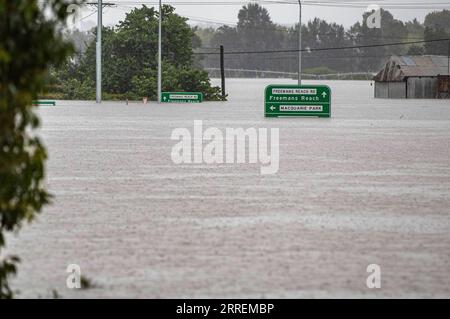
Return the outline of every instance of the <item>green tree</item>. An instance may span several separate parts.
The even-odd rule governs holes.
[[[418,56],[422,55],[426,52],[425,51],[423,46],[414,45],[410,47],[407,54],[409,55]]]
[[[426,17],[424,23],[425,27],[439,28],[443,28],[446,32],[450,32],[450,10],[444,10],[442,11],[437,11],[429,13]]]
[[[395,42],[406,42],[408,35],[408,29],[402,21],[395,19],[389,11],[381,9],[381,28],[368,28],[366,21],[373,12],[365,12],[363,15],[363,23],[358,22],[352,26],[348,34],[352,39],[355,45],[359,45],[363,46],[370,45],[378,45]],[[360,58],[357,59],[358,70],[377,71],[382,65],[382,64],[389,55],[403,54],[407,52],[407,48],[404,46],[382,46],[378,47],[370,47],[360,49],[356,52]]]
[[[310,48],[315,49],[326,48],[343,47],[350,44],[346,36],[346,33],[344,27],[335,23],[329,23],[324,20],[316,18],[302,26],[302,44],[303,48]],[[323,66],[333,70],[346,71],[350,71],[348,67],[346,67],[345,62],[351,62],[353,58],[348,58],[348,52],[331,50],[329,51],[304,52],[302,55],[303,59],[302,60],[304,69],[310,68],[314,69]],[[298,23],[294,28],[290,30],[289,37],[289,43],[285,46],[292,49],[298,49]],[[296,70],[298,65],[297,53],[294,53],[295,65]]]
[[[273,23],[267,10],[267,9],[255,3],[250,3],[242,8],[238,14],[238,23],[236,29],[241,50],[246,51],[255,51],[278,50],[282,47],[283,39],[283,31],[278,29],[277,25]],[[268,57],[260,54],[246,54],[241,56],[241,63],[248,69],[256,70],[261,69],[266,70],[274,66],[273,60],[271,63],[266,63]]]
[[[405,24],[406,30],[407,28],[408,34],[407,41],[417,41],[424,40],[424,36],[425,28],[423,24],[419,22],[415,17],[412,21],[407,21]],[[425,54],[425,49],[423,44],[415,44],[411,45],[407,45],[407,54],[410,55],[421,55]]]
[[[408,21],[404,24],[408,32],[408,40],[410,41],[423,40],[424,36],[424,32],[425,28],[423,24],[419,22],[415,17],[412,21]]]
[[[218,28],[213,36],[211,40],[210,45],[209,51],[217,53],[220,45],[224,46],[225,51],[237,51],[241,50],[240,43],[237,32],[236,28],[224,25]],[[220,68],[219,56],[217,55],[208,55],[204,57],[203,65],[208,67]],[[230,59],[226,56],[226,67],[232,69],[241,67],[241,56],[237,55]],[[201,50],[205,52],[205,49]]]
[[[426,41],[440,39],[445,39],[450,38],[450,10],[444,10],[440,11],[433,12],[427,15],[424,22],[425,28],[424,36]],[[426,54],[435,55],[447,55],[448,53],[450,42],[443,41],[441,42],[429,42],[425,44],[425,50]]]
[[[236,51],[254,51],[277,50],[282,49],[287,33],[287,29],[272,22],[267,9],[255,3],[251,3],[242,7],[238,14],[238,22],[237,26],[231,26],[225,25],[218,28],[210,41],[210,46],[213,52],[217,53],[220,45],[224,46],[225,52]],[[225,62],[227,68],[232,69],[271,70],[279,71],[283,69],[283,60],[276,58],[275,60],[270,52],[269,54],[246,54],[226,56]],[[210,55],[204,59],[203,66],[219,68],[219,55]]]
[[[102,56],[104,67],[102,71],[103,79],[103,91],[106,93],[125,96],[132,98],[141,98],[145,96],[151,99],[157,99],[157,65],[158,43],[158,11],[145,5],[140,8],[133,9],[116,27],[103,27],[103,45]],[[177,90],[185,91],[189,90],[202,91],[206,99],[213,100],[220,97],[216,88],[211,87],[207,72],[195,69],[194,64],[193,52],[194,48],[200,46],[200,40],[193,29],[186,23],[187,19],[176,14],[174,8],[168,5],[163,5],[162,31],[162,45],[163,67],[164,76],[176,80],[172,81],[164,81],[163,89],[168,91]],[[74,77],[78,82],[69,81],[62,84],[67,86],[82,83],[81,87],[86,88],[85,82],[95,83],[95,67],[96,45],[92,41],[79,62],[74,62],[77,71]],[[186,82],[182,81],[182,71],[188,70],[193,77]],[[65,92],[76,92],[75,88],[65,88]],[[66,95],[66,98],[80,98],[76,96]],[[66,71],[74,69],[70,65]],[[90,98],[90,94],[84,98]],[[77,90],[82,92],[87,90]]]
[[[14,295],[8,282],[11,277],[16,274],[19,258],[15,256],[1,257],[2,250],[5,246],[5,232],[18,231],[24,223],[33,219],[50,200],[43,184],[45,169],[46,151],[40,140],[33,131],[39,126],[39,120],[32,106],[32,101],[43,88],[43,83],[49,66],[63,61],[73,48],[63,38],[59,31],[67,15],[66,6],[62,0],[48,0],[42,3],[35,0],[0,0],[0,144],[0,258],[0,298],[12,298]]]

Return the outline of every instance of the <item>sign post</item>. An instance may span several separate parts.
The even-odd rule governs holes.
[[[163,92],[162,94],[162,98],[161,102],[166,103],[202,103],[203,101],[203,94],[199,92]]]
[[[331,90],[328,86],[320,85],[269,85],[265,91],[265,117],[301,117],[305,116],[316,117],[331,117]]]
[[[102,102],[102,23],[103,5],[102,0],[98,0],[98,9],[97,7],[98,13],[97,31],[96,54],[96,103],[99,104]]]

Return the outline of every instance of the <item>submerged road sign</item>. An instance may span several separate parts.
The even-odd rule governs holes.
[[[304,85],[300,86],[296,85],[269,85],[265,91],[265,117],[305,116],[330,117],[331,113],[331,90],[328,86],[320,85]]]
[[[47,101],[39,100],[37,101],[33,101],[32,104],[33,106],[48,105],[56,106],[56,102],[54,101]]]
[[[203,102],[203,94],[199,92],[163,92],[162,95],[162,101],[160,102],[171,103],[199,103]]]

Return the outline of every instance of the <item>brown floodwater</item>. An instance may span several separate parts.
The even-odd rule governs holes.
[[[149,298],[205,298],[392,297],[450,297],[450,102],[440,100],[374,100],[372,83],[365,81],[328,81],[333,93],[332,118],[263,118],[263,94],[265,85],[272,83],[295,83],[288,80],[252,79],[230,79],[227,83],[230,97],[227,103],[180,104],[102,103],[61,101],[54,107],[42,107],[39,112],[43,122],[41,134],[49,152],[47,185],[55,198],[34,223],[23,228],[19,235],[8,237],[8,252],[20,255],[22,262],[13,284],[23,298],[50,297],[53,289],[66,298],[126,297]],[[171,150],[176,142],[170,139],[173,128],[186,128],[193,131],[193,120],[203,120],[203,128],[280,128],[280,166],[277,175],[260,175],[260,164],[174,165],[171,159]],[[97,285],[92,289],[76,291],[66,288],[66,266],[73,263],[80,265],[83,274]],[[366,266],[377,263],[381,268],[382,289],[368,290]]]

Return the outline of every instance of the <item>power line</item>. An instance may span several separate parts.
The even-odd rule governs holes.
[[[450,41],[450,38],[444,39],[424,40],[420,41],[402,42],[379,44],[354,46],[342,47],[316,48],[303,49],[301,50],[296,49],[276,50],[254,51],[238,51],[224,52],[228,55],[243,54],[255,54],[278,53],[286,53],[290,52],[292,53],[301,51],[304,52],[330,51],[335,50],[342,50],[355,49],[370,48],[383,47],[405,45],[418,44],[438,42]],[[219,53],[213,52],[196,52],[195,55],[215,55]]]
[[[306,6],[317,6],[351,8],[367,8],[367,6],[376,4],[386,9],[418,9],[422,10],[427,9],[446,9],[450,8],[450,4],[445,2],[434,2],[422,3],[418,2],[400,3],[388,3],[382,0],[358,1],[312,1],[308,1],[304,0],[302,3]],[[259,4],[270,5],[298,5],[297,0],[280,1],[282,0],[258,0],[260,1],[250,0],[246,1],[240,0],[242,1],[210,1],[206,2],[200,1],[167,1],[165,4],[176,6],[229,6],[246,5],[252,2],[255,2]],[[127,1],[119,0],[115,2],[117,4],[133,6],[148,5],[157,5],[158,1]],[[45,3],[45,0],[39,0],[38,3]]]
[[[95,10],[95,11],[84,17],[80,18],[77,22],[79,22],[84,20],[88,18],[97,13],[98,10]]]
[[[303,4],[307,6],[319,6],[338,7],[361,8],[365,8],[369,5],[377,4],[385,8],[402,9],[435,9],[438,7],[450,8],[450,4],[443,2],[430,2],[426,3],[416,2],[408,2],[410,3],[401,2],[393,3],[392,1],[389,3],[382,1],[371,0],[369,1],[303,1]],[[244,5],[253,2],[260,4],[271,5],[299,5],[296,0],[285,1],[277,0],[264,0],[256,1],[211,1],[206,2],[200,1],[167,1],[166,4],[180,6],[200,6],[231,5],[229,6]],[[156,5],[157,1],[128,1],[118,0],[117,4],[134,5]]]
[[[322,57],[316,56],[305,56],[301,59],[320,60],[332,60],[353,59],[360,59],[387,58],[393,55],[369,55],[371,56],[363,55],[351,55],[349,56],[332,56],[334,57],[326,56]],[[257,57],[254,59],[265,60],[271,60],[269,61],[276,60],[285,60],[296,59],[299,57],[297,56],[280,56],[278,57]],[[238,62],[242,61],[237,57],[227,57],[227,61],[232,62],[236,61]]]
[[[116,5],[115,3],[102,3],[102,8],[108,7],[112,7]],[[98,3],[96,2],[90,2],[86,3],[86,5],[98,7]]]
[[[280,32],[285,32],[289,33],[293,32],[297,32],[296,27],[288,27],[274,24],[275,29],[271,30],[269,28],[257,27],[251,27],[250,30],[256,30],[271,31],[275,33]],[[189,16],[183,16],[192,21],[209,23],[227,26],[233,27],[237,28],[238,24],[233,22],[227,22],[223,21],[219,22],[215,22],[209,19]],[[333,36],[337,37],[341,35],[344,37],[348,37],[353,38],[353,36],[347,31],[343,30],[342,34],[338,32],[320,33],[310,32],[307,30],[302,30],[302,34],[309,35],[311,34],[321,36]],[[402,39],[405,37],[395,37],[380,35],[381,36],[373,35],[366,35],[365,38],[382,39]],[[423,37],[408,37],[409,39],[416,40],[423,40]],[[329,24],[324,19],[323,21]]]
[[[183,17],[187,18],[191,21],[200,22],[224,26],[234,27],[234,28],[238,27],[238,23],[230,21],[220,20],[214,20],[206,18],[183,15]],[[273,32],[284,32],[288,33],[293,32],[297,32],[296,27],[292,27],[281,25],[274,23],[273,26],[274,27]],[[314,33],[314,35],[323,36],[333,36],[338,37],[340,34],[344,37],[354,37],[344,30],[342,34],[338,32],[320,33]],[[378,35],[367,35],[366,38],[381,39],[403,39],[403,37],[377,36]],[[260,27],[254,27],[254,26],[250,28],[253,30],[259,30],[268,31],[268,28]],[[130,6],[118,5],[119,9],[130,9],[135,8]],[[409,39],[416,40],[422,40],[424,37],[408,37]],[[311,34],[306,30],[302,30],[302,34]],[[322,21],[326,22],[325,20]]]

